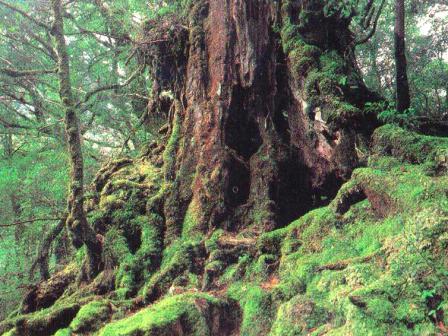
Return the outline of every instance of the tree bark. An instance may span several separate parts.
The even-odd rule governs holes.
[[[101,256],[102,250],[100,242],[96,239],[96,234],[90,226],[87,220],[84,208],[84,174],[83,157],[80,136],[79,123],[76,112],[76,104],[73,96],[70,75],[70,62],[64,34],[64,25],[62,13],[62,5],[60,0],[51,0],[54,17],[54,21],[51,32],[55,40],[58,59],[58,73],[60,89],[59,93],[65,112],[65,126],[67,138],[67,145],[70,158],[71,167],[70,174],[70,192],[68,202],[68,211],[67,224],[71,231],[74,245],[78,248],[84,243],[87,248],[87,255],[86,272],[87,280],[91,280],[100,271],[101,265]]]
[[[405,35],[405,0],[395,0],[395,24],[394,31],[396,74],[396,108],[398,112],[403,112],[410,107],[410,96],[408,79],[407,74],[407,62],[406,58]]]
[[[148,63],[152,68],[157,92],[172,91],[174,96],[171,107],[165,108],[171,123],[171,135],[164,154],[164,166],[167,189],[164,204],[167,243],[183,237],[196,237],[220,228],[232,232],[246,232],[256,235],[282,226],[332,197],[358,164],[360,159],[355,149],[375,127],[376,119],[361,112],[364,102],[377,99],[368,91],[359,76],[354,59],[352,34],[349,30],[350,20],[326,16],[324,12],[325,1],[284,1],[281,8],[279,2],[251,0],[202,0],[194,2],[190,11],[189,31],[183,30],[162,32],[161,36],[171,36],[170,40],[151,46],[141,54],[153,56]],[[335,81],[322,68],[337,61],[339,82]],[[156,40],[158,32],[155,28],[146,35]],[[310,13],[306,21],[301,21],[301,12]],[[283,33],[279,34],[273,27],[284,25]],[[166,105],[162,100],[161,96],[158,106]]]
[[[42,281],[48,280],[50,276],[49,269],[49,265],[50,249],[53,242],[59,235],[64,228],[68,215],[64,214],[63,218],[60,219],[57,225],[52,228],[43,241],[41,245],[36,259],[31,266],[29,274],[29,278],[33,280],[35,270],[38,265],[39,267],[40,277]]]

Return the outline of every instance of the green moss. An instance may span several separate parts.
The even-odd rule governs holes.
[[[270,232],[264,233],[260,236],[257,242],[257,247],[260,252],[263,253],[279,254],[283,242],[289,232],[288,228],[284,228],[276,230]]]
[[[180,240],[171,244],[171,245],[164,249],[162,262],[159,271],[152,276],[143,288],[142,293],[145,299],[150,302],[165,294],[176,279],[177,278],[193,268],[192,261],[194,255],[198,255],[198,249],[202,248],[200,241],[189,240],[185,241]]]
[[[186,328],[190,330],[190,335],[204,336],[210,334],[210,330],[206,320],[198,306],[198,302],[202,302],[210,305],[220,305],[220,302],[215,298],[206,294],[183,294],[164,299],[150,307],[141,311],[134,315],[119,321],[111,323],[100,331],[99,336],[112,336],[151,335],[161,332],[168,334],[176,331],[179,325],[176,323],[187,324]]]
[[[395,315],[398,320],[403,322],[407,324],[414,325],[427,321],[427,313],[424,308],[425,306],[424,302],[423,302],[416,297],[413,301],[405,298],[402,298],[398,303],[395,311]]]
[[[291,62],[293,74],[298,78],[307,75],[309,70],[318,66],[318,59],[321,54],[321,50],[314,46],[305,43],[299,39],[286,45],[285,46],[286,50],[290,50],[289,54],[289,58]]]
[[[164,170],[165,180],[174,180],[174,166],[176,154],[178,147],[180,139],[181,133],[181,123],[177,112],[174,115],[173,126],[171,132],[170,137],[168,141],[164,153],[163,151]]]
[[[137,226],[141,229],[141,245],[136,254],[136,258],[141,261],[145,272],[145,277],[150,274],[159,263],[159,259],[162,253],[162,239],[163,219],[159,214],[152,213],[148,216],[140,216],[133,220],[133,224]]]
[[[15,328],[10,330],[9,331],[2,334],[2,336],[18,336],[18,335]]]
[[[420,298],[427,288],[432,288],[437,293],[442,293],[447,280],[446,273],[446,259],[443,255],[444,235],[448,230],[447,176],[432,177],[427,175],[425,165],[410,165],[391,157],[375,157],[369,161],[369,167],[356,170],[350,182],[343,186],[334,201],[327,207],[315,210],[280,230],[265,234],[259,240],[260,249],[267,251],[277,251],[280,244],[281,255],[279,272],[280,284],[272,291],[275,302],[281,302],[271,334],[300,334],[307,328],[322,330],[331,335],[360,335],[369,334],[376,335],[393,334],[400,335],[431,334],[432,327],[428,324],[430,311],[425,301]],[[297,296],[310,301],[328,313],[327,318],[307,327],[307,323],[314,319],[302,313],[303,317],[288,318],[288,302]],[[335,213],[336,205],[347,195],[355,189],[364,190],[369,198],[351,204],[343,215]],[[348,297],[356,297],[355,304]]]
[[[241,325],[240,334],[244,336],[259,335],[266,335],[269,331],[271,327],[274,308],[271,296],[271,294],[267,292],[260,287],[249,283],[235,283],[229,290],[229,296],[235,300],[239,301],[239,303],[242,309],[243,319]]]
[[[199,208],[195,201],[191,201],[186,213],[184,219],[182,226],[182,235],[184,238],[190,238],[201,237],[202,234],[200,225],[201,225],[199,214]]]
[[[367,306],[366,313],[371,315],[377,320],[383,322],[392,322],[394,319],[394,308],[392,303],[386,299],[377,297],[372,299],[367,302]]]
[[[205,245],[206,249],[209,251],[213,251],[218,249],[218,243],[219,239],[223,236],[224,232],[224,230],[220,229],[216,229],[218,230],[215,230],[210,238],[206,240]]]
[[[72,334],[72,330],[69,328],[64,328],[66,329],[61,329],[57,331],[54,335],[55,336],[71,336]]]
[[[218,281],[218,284],[225,285],[236,282],[242,280],[244,276],[250,268],[252,257],[246,254],[244,254],[238,258],[237,264],[231,265],[227,267]]]
[[[283,3],[283,21],[281,31],[281,37],[283,49],[291,65],[292,76],[298,88],[303,87],[305,104],[305,111],[311,118],[319,112],[322,120],[326,122],[331,131],[337,129],[349,121],[363,113],[359,108],[347,102],[344,91],[356,89],[362,80],[355,71],[351,71],[343,55],[335,50],[323,50],[315,46],[312,41],[308,41],[302,34],[302,24],[306,25],[307,19],[310,15],[319,20],[326,15],[318,10],[319,5],[315,6],[307,3],[308,9],[302,7],[299,13],[300,19],[293,23],[289,13],[295,12],[290,3]]]
[[[278,259],[276,255],[263,254],[255,261],[254,266],[250,271],[252,276],[252,277],[257,278],[265,281],[270,273],[269,266],[275,263]]]
[[[122,231],[115,228],[110,228],[106,233],[104,238],[104,242],[103,253],[105,262],[107,267],[111,268],[116,266],[120,264],[123,259],[130,254],[130,252],[126,240],[123,235]]]
[[[253,224],[256,226],[262,226],[265,221],[269,220],[272,216],[272,212],[269,210],[271,207],[268,203],[270,202],[261,202],[261,204],[257,204],[256,206],[251,212],[250,216],[251,216],[253,220]]]
[[[318,306],[312,301],[301,296],[296,296],[279,307],[276,318],[271,331],[269,335],[273,336],[306,335],[310,333],[311,331],[331,320],[329,314],[325,310]]]
[[[373,137],[374,143],[374,152],[381,155],[391,155],[403,161],[416,164],[421,164],[427,161],[431,162],[438,166],[445,166],[448,162],[448,139],[439,137],[427,136],[417,134],[389,124],[382,127],[376,130]]]
[[[67,302],[57,302],[52,307],[38,311],[32,314],[22,315],[15,318],[11,321],[15,324],[15,333],[18,335],[41,336],[50,336],[60,329],[67,328],[78,312],[82,304],[87,302],[88,299],[82,299],[77,303],[69,302],[72,300],[67,300]]]
[[[116,210],[122,208],[125,204],[122,199],[118,195],[114,194],[110,195],[109,195],[101,197],[100,204],[99,203],[100,208],[107,211],[108,210]]]
[[[102,323],[108,320],[111,313],[111,307],[109,301],[93,301],[82,307],[77,314],[75,318],[70,325],[71,330],[75,333],[83,333],[98,330]]]

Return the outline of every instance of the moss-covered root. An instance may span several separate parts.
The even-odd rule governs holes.
[[[94,301],[89,303],[81,308],[77,314],[75,318],[71,323],[68,329],[76,334],[84,334],[99,330],[102,325],[108,320],[112,313],[112,304],[106,300],[99,301]]]
[[[50,311],[44,310],[32,316],[17,319],[15,326],[15,336],[49,336],[54,334],[60,329],[68,327],[71,322],[75,317],[80,309],[80,304],[74,304],[53,309]]]
[[[189,272],[197,274],[201,272],[203,262],[201,262],[205,254],[205,250],[204,243],[199,241],[197,242],[186,242],[178,241],[180,242],[174,243],[165,249],[164,256],[160,270],[152,276],[146,285],[143,291],[144,301],[150,304],[167,293],[170,288],[176,282],[174,281]]]
[[[235,306],[228,302],[203,293],[188,293],[166,298],[150,307],[145,309],[130,317],[109,324],[99,332],[99,336],[130,336],[137,335],[141,336],[168,335],[195,335],[199,336],[216,335],[231,335],[235,333],[239,324],[239,313]]]
[[[268,335],[269,331],[271,328],[276,309],[276,305],[270,292],[267,291],[259,286],[251,284],[236,283],[228,289],[228,293],[231,298],[238,301],[241,308],[242,319],[240,327],[240,335],[249,336]]]
[[[114,306],[107,300],[88,301],[93,298],[86,298],[83,303],[67,304],[58,304],[54,307],[40,311],[36,313],[17,317],[13,320],[3,323],[0,327],[0,334],[11,336],[45,336],[56,335],[60,336],[81,335],[88,335],[100,329],[110,318],[114,311]]]
[[[54,304],[54,303],[64,292],[69,285],[75,281],[77,273],[79,269],[75,263],[72,263],[63,270],[52,276],[48,281],[42,282],[33,287],[26,295],[22,304],[22,313],[30,313],[40,309],[47,308]]]
[[[378,155],[390,155],[402,161],[415,164],[419,164],[426,163],[431,165],[439,173],[448,171],[448,139],[439,137],[427,136],[421,135],[414,132],[407,131],[399,127],[392,125],[385,125],[375,131],[373,138],[373,145],[374,153]]]

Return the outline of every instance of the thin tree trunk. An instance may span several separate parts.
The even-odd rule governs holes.
[[[394,31],[395,41],[395,52],[396,74],[396,101],[397,111],[402,112],[410,107],[410,99],[409,86],[407,74],[407,62],[405,52],[405,7],[404,0],[395,0],[395,27]]]
[[[376,46],[371,46],[369,51],[369,55],[372,63],[372,68],[373,76],[377,79],[377,84],[374,89],[381,93],[382,89],[382,76],[379,69],[377,59],[378,56]]]
[[[14,222],[19,222],[21,218],[22,210],[18,197],[16,193],[16,188],[11,188],[9,196],[13,217]],[[14,152],[13,145],[11,129],[7,128],[3,139],[4,153],[5,158],[11,165],[12,161]],[[15,226],[14,230],[15,248],[16,258],[18,265],[18,269],[22,269],[21,261],[22,259],[20,253],[22,252],[20,244],[20,240],[24,229],[24,224],[20,224]],[[23,273],[19,272],[17,277],[22,278],[22,274]]]
[[[49,263],[50,249],[53,242],[56,239],[63,229],[67,219],[67,215],[65,214],[62,219],[60,219],[57,225],[51,229],[51,230],[45,238],[41,246],[36,259],[33,263],[30,269],[30,279],[33,279],[34,273],[37,266],[39,266],[40,277],[42,281],[48,280],[50,276],[49,269]]]
[[[75,246],[79,248],[83,242],[87,248],[87,253],[86,276],[89,281],[100,271],[101,257],[101,244],[97,239],[95,233],[88,223],[84,208],[84,184],[83,159],[80,136],[79,124],[76,112],[70,77],[70,65],[64,33],[64,24],[62,15],[61,0],[51,0],[54,17],[54,21],[52,29],[52,34],[55,38],[58,57],[58,71],[60,90],[60,98],[63,104],[65,111],[65,125],[67,137],[68,150],[70,157],[71,166],[70,177],[70,193],[68,203],[68,214],[67,223],[73,235],[73,241]]]

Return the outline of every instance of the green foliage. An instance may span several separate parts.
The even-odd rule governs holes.
[[[412,108],[408,109],[402,113],[398,112],[394,107],[390,107],[378,114],[378,119],[384,123],[393,124],[410,128],[416,127],[418,125],[417,116],[417,111]]]
[[[448,46],[447,41],[444,37],[447,33],[447,18],[443,9],[447,5],[442,1],[421,1],[417,3],[406,2],[406,19],[407,71],[409,79],[411,98],[411,110],[407,113],[400,115],[395,112],[395,83],[394,48],[392,48],[394,37],[391,28],[394,24],[394,2],[386,1],[375,34],[367,43],[357,46],[357,59],[364,74],[365,83],[391,102],[391,108],[382,115],[389,122],[398,122],[404,126],[417,126],[421,117],[436,120],[446,119],[447,103],[446,94],[447,66],[447,60],[444,55]],[[358,25],[362,24],[363,14],[354,18]],[[411,125],[407,125],[409,118],[413,119]]]
[[[355,5],[357,4],[357,1],[353,0],[345,0],[341,1],[333,0],[328,0],[330,1],[326,1],[326,3],[324,7],[324,14],[329,17],[332,16],[337,15],[342,18],[347,18],[351,17],[354,13],[355,9]]]

